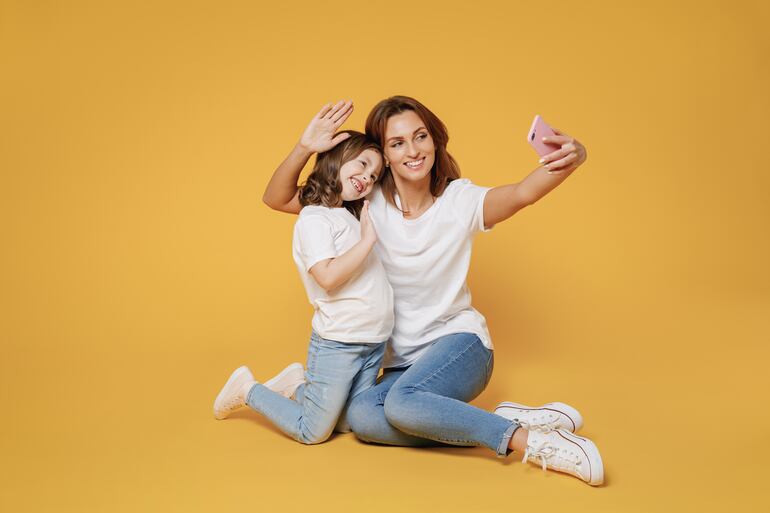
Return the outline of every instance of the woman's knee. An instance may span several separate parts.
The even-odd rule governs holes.
[[[413,386],[394,386],[390,391],[384,403],[384,414],[388,422],[394,426],[409,426],[417,414],[415,400],[415,391]]]

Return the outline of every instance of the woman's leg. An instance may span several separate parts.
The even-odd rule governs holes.
[[[391,387],[405,371],[400,370],[396,371],[386,371],[375,386],[360,394],[348,405],[347,418],[349,424],[356,437],[365,442],[389,445],[419,447],[443,445],[432,440],[409,435],[393,427],[386,419],[384,409],[385,399]]]
[[[354,379],[366,358],[372,350],[372,346],[363,344],[348,344],[323,339],[314,334],[311,338],[308,356],[306,380],[301,401],[295,401],[288,399],[260,384],[253,385],[247,394],[246,403],[254,409],[267,417],[280,429],[289,436],[302,443],[311,444],[323,442],[330,436],[347,401]]]
[[[504,457],[509,451],[510,438],[519,426],[516,422],[467,404],[484,390],[491,376],[493,364],[493,352],[487,349],[476,335],[468,333],[458,333],[439,338],[423,356],[403,373],[391,387],[384,402],[384,414],[389,423],[402,432],[418,437],[454,445],[475,446],[484,445]]]

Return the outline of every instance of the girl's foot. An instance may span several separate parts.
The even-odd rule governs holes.
[[[603,483],[603,465],[601,457],[595,444],[589,440],[562,429],[559,429],[548,433],[529,432],[523,462],[528,461],[541,464],[544,471],[549,469],[570,474],[579,478],[591,485],[597,486]]]
[[[558,402],[548,403],[538,407],[533,407],[511,402],[502,402],[495,408],[494,413],[517,423],[529,431],[535,431],[546,433],[558,429],[563,429],[574,433],[581,428],[583,424],[582,416],[576,409],[566,404]]]
[[[215,418],[219,420],[227,418],[231,412],[245,405],[246,396],[249,390],[256,382],[250,370],[245,366],[241,366],[233,372],[227,381],[215,400],[213,409]]]
[[[271,390],[282,395],[287,398],[291,398],[298,387],[305,382],[305,376],[304,369],[301,363],[296,362],[289,365],[277,375],[264,383],[264,385]]]

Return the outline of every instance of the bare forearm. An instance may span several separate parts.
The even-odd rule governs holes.
[[[567,170],[549,175],[545,167],[538,167],[519,183],[495,187],[486,194],[484,205],[484,225],[488,228],[509,218],[523,208],[536,202],[560,184],[571,174],[573,170]]]
[[[271,178],[265,190],[263,197],[263,202],[273,209],[285,211],[295,203],[298,189],[298,180],[301,172],[311,156],[313,152],[304,147],[299,143],[297,143],[285,160],[277,167]]]
[[[321,286],[328,291],[332,291],[347,282],[353,275],[365,262],[374,245],[374,241],[365,240],[361,240],[343,254],[335,258],[319,263],[311,269],[310,273],[319,284]]]
[[[516,185],[515,192],[521,198],[528,204],[532,204],[536,202],[558,186],[571,175],[574,169],[550,174],[549,175],[545,167],[538,167],[520,182]]]

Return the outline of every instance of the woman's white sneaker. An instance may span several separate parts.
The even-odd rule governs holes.
[[[227,381],[215,400],[213,409],[215,418],[219,420],[227,418],[231,412],[241,407],[245,406],[246,395],[251,386],[256,383],[252,374],[246,366],[241,366],[233,372]]]
[[[583,424],[582,416],[576,409],[566,404],[558,402],[548,403],[538,407],[533,407],[511,402],[502,402],[495,408],[494,413],[517,423],[529,431],[536,431],[546,433],[558,429],[563,429],[574,433],[581,428]]]
[[[541,465],[544,470],[549,469],[570,474],[581,479],[591,485],[596,486],[603,484],[603,463],[596,445],[591,441],[565,430],[560,429],[546,433],[532,431],[528,433],[527,447],[524,455],[523,462],[530,461]]]
[[[277,375],[264,383],[264,386],[277,393],[287,398],[291,398],[298,387],[305,382],[305,374],[304,369],[301,363],[296,362],[289,365]]]

